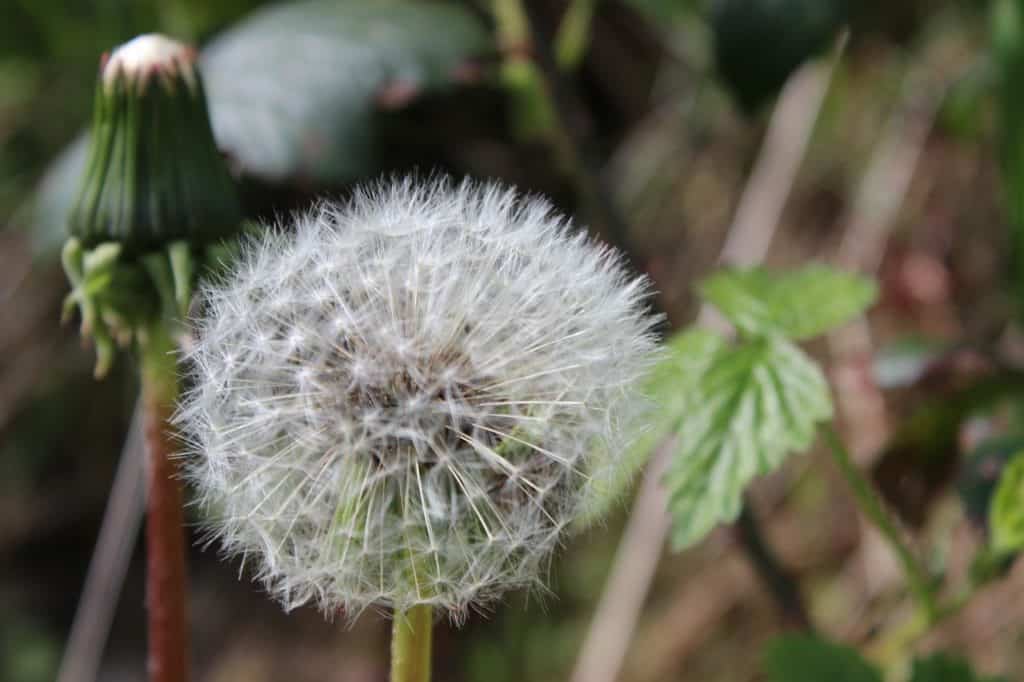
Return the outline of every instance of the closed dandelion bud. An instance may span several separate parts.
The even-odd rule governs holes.
[[[88,248],[102,242],[119,242],[126,252],[156,250],[171,242],[183,239],[195,247],[236,232],[242,216],[236,190],[214,141],[194,49],[159,35],[148,33],[121,46],[103,60],[96,95],[86,175],[70,220],[70,233]]]
[[[286,231],[268,231],[247,243],[232,273],[203,290],[191,363],[193,386],[180,405],[178,420],[191,447],[187,470],[210,514],[209,529],[229,554],[240,555],[287,609],[313,600],[328,614],[380,605],[403,611],[422,604],[441,607],[457,620],[470,606],[485,605],[507,589],[535,585],[563,533],[627,466],[622,454],[631,426],[644,402],[636,387],[654,356],[653,319],[646,311],[647,280],[628,276],[616,253],[575,231],[544,202],[495,185],[404,180],[361,191],[348,206],[322,205]]]

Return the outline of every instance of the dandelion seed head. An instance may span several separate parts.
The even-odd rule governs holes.
[[[242,555],[270,592],[288,608],[315,601],[324,611],[355,613],[372,606],[436,605],[458,620],[470,607],[486,605],[508,589],[536,585],[564,531],[606,482],[621,478],[622,451],[643,400],[636,386],[654,358],[653,319],[646,311],[647,281],[627,274],[616,253],[575,230],[544,201],[498,185],[405,179],[364,188],[347,205],[323,204],[299,218],[292,231],[270,231],[248,243],[232,273],[202,291],[196,343],[190,352],[193,385],[182,400],[178,420],[190,447],[186,470],[210,513],[210,532],[229,554]]]

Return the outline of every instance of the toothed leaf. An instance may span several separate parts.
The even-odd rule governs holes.
[[[697,379],[681,374],[679,385],[687,403],[675,430],[676,446],[665,482],[669,492],[673,526],[672,545],[679,551],[699,541],[718,524],[735,520],[741,508],[744,490],[757,476],[776,470],[790,453],[808,448],[813,440],[817,423],[830,418],[833,411],[825,377],[809,357],[793,344],[779,337],[764,337],[740,346],[722,346],[716,349]]]
[[[812,265],[793,271],[774,273],[764,269],[736,270],[723,270],[704,280],[700,286],[700,295],[716,307],[741,331],[756,335],[779,334],[795,340],[808,339],[840,326],[864,311],[876,299],[876,286],[868,279],[820,265]]]

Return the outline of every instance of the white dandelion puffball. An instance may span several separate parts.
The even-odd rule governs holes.
[[[246,244],[232,273],[203,291],[192,358],[193,386],[184,396],[178,419],[190,447],[187,472],[211,515],[210,529],[228,553],[242,555],[271,593],[289,609],[313,600],[328,614],[344,608],[351,615],[376,604],[402,610],[418,604],[435,604],[457,620],[468,607],[487,604],[506,589],[537,584],[545,562],[568,526],[626,465],[622,450],[643,399],[636,386],[653,362],[655,318],[646,311],[647,280],[629,276],[616,253],[575,230],[545,202],[496,185],[401,179],[362,190],[345,206],[325,204],[298,219],[293,231],[270,231]]]

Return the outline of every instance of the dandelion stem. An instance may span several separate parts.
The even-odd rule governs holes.
[[[824,429],[824,437],[863,514],[876,526],[896,554],[921,613],[921,617],[926,626],[934,623],[939,612],[936,599],[928,573],[905,542],[902,535],[895,522],[886,510],[883,501],[856,465],[834,428],[830,425]]]
[[[148,670],[150,682],[186,682],[188,675],[186,616],[186,590],[185,549],[181,486],[177,476],[177,467],[171,456],[174,448],[173,436],[168,421],[173,411],[178,388],[173,341],[162,324],[158,323],[150,328],[141,344],[141,367],[146,455],[147,518],[146,523],[147,570],[146,599],[148,618]]]
[[[432,631],[433,625],[432,607],[428,605],[416,605],[404,612],[395,614],[392,629],[391,670],[390,682],[430,682],[431,674]]]

